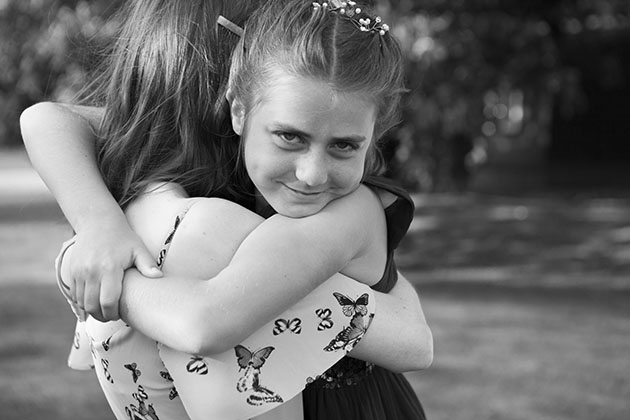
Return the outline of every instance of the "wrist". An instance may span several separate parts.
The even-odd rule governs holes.
[[[93,229],[97,227],[100,231],[111,229],[119,230],[121,227],[128,229],[129,227],[128,222],[122,209],[116,204],[115,206],[99,206],[92,205],[84,209],[77,217],[72,225],[76,232],[80,233],[87,230]]]

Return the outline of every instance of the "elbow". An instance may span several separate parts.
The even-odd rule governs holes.
[[[51,117],[59,115],[62,110],[62,105],[51,102],[40,102],[26,108],[20,115],[19,120],[20,129],[24,144],[28,147],[32,142],[36,141],[41,137],[37,135],[39,129],[40,130],[48,125],[47,122]],[[41,136],[42,140],[46,138],[45,136]]]
[[[209,356],[223,353],[227,351],[231,350],[239,344],[240,340],[235,339],[233,334],[228,333],[224,334],[213,332],[208,332],[204,333],[199,333],[191,337],[189,342],[190,346],[188,353],[203,356]]]
[[[432,332],[426,324],[423,329],[419,333],[417,338],[418,342],[417,348],[419,351],[415,352],[415,356],[410,358],[411,366],[406,370],[413,371],[424,370],[429,368],[432,365],[434,356],[434,345]]]
[[[20,115],[19,120],[20,128],[22,136],[24,142],[27,147],[31,138],[29,134],[37,125],[37,121],[41,112],[41,107],[46,107],[46,103],[37,103],[25,109]]]
[[[186,353],[203,356],[208,356],[223,353],[232,349],[246,338],[241,334],[236,332],[246,330],[228,323],[216,322],[214,320],[219,319],[215,316],[200,316],[193,320],[185,323],[185,333],[178,350]]]
[[[419,357],[417,370],[421,370],[428,369],[432,365],[434,358],[434,348],[433,337],[430,329],[427,327],[426,337],[425,342],[421,356]]]
[[[412,338],[408,345],[403,348],[397,357],[387,360],[382,366],[396,373],[401,373],[424,370],[429,368],[433,362],[433,338],[429,327],[425,325],[425,327],[415,332],[417,333],[407,336]]]

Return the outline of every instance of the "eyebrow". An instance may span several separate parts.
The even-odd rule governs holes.
[[[271,122],[269,127],[273,127],[273,130],[281,130],[293,133],[305,138],[309,139],[313,136],[289,124],[284,123],[280,122]],[[333,140],[338,141],[347,141],[357,143],[363,143],[368,139],[364,136],[358,135],[347,135],[349,136],[333,137]]]

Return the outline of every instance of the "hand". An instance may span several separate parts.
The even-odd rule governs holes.
[[[158,268],[154,258],[149,252],[142,241],[124,220],[113,223],[87,227],[78,232],[72,252],[64,263],[69,265],[70,278],[64,278],[65,282],[69,285],[72,298],[79,308],[83,308],[86,312],[98,320],[105,322],[119,319],[119,300],[121,295],[124,270],[135,266],[144,276],[152,278],[161,277],[162,273]]]

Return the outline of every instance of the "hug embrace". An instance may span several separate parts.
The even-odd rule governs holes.
[[[91,90],[88,105],[41,103],[28,108],[21,117],[22,133],[31,161],[55,196],[77,235],[65,244],[58,260],[58,282],[79,320],[69,362],[75,368],[92,368],[117,419],[424,419],[422,404],[401,372],[429,367],[433,356],[432,337],[416,291],[397,270],[393,253],[411,223],[415,207],[407,192],[381,175],[385,169],[378,142],[397,121],[399,104],[405,91],[401,51],[387,24],[358,2],[287,0],[212,1],[131,0],[122,7],[120,32]]]

